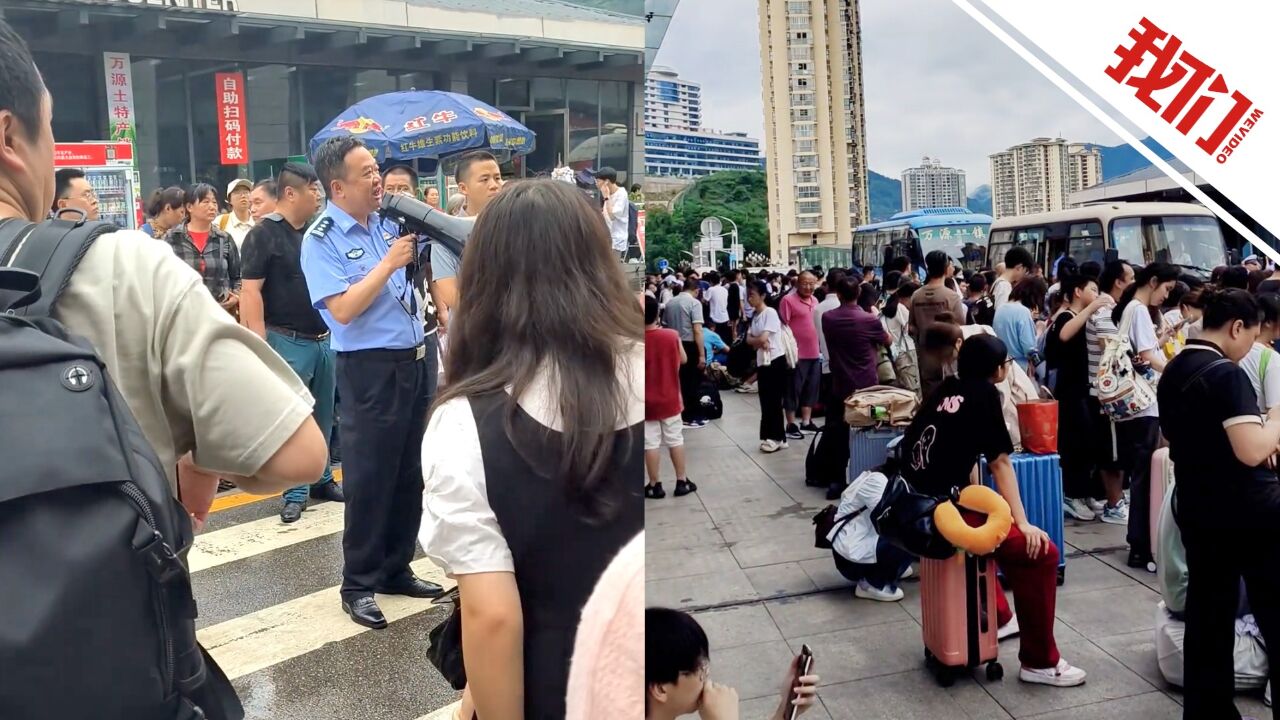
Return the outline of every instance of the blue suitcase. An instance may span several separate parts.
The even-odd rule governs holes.
[[[888,457],[887,444],[905,432],[903,428],[850,428],[850,459],[848,467],[848,482],[851,482],[864,472],[882,466]]]
[[[1029,522],[1045,531],[1059,550],[1058,585],[1065,583],[1066,549],[1064,543],[1064,524],[1062,480],[1058,454],[1039,455],[1026,453],[1016,453],[1010,456],[1018,482],[1020,494]],[[988,471],[985,459],[982,459],[980,469],[983,483],[994,489],[994,480]]]

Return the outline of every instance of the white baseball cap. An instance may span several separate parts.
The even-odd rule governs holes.
[[[243,185],[245,189],[252,190],[253,184],[251,181],[245,178],[238,178],[231,181],[227,186],[226,195],[229,197],[234,190],[239,186]]]

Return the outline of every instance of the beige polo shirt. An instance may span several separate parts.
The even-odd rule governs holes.
[[[190,450],[198,466],[221,473],[254,476],[312,413],[313,398],[292,370],[262,339],[233,320],[206,291],[199,275],[176,257],[168,245],[136,231],[118,231],[99,237],[80,263],[53,315],[71,331],[91,341],[176,488],[176,461]]]

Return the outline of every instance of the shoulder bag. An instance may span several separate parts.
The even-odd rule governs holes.
[[[1133,361],[1133,351],[1129,336],[1135,311],[1130,310],[1132,303],[1124,309],[1117,336],[1106,336],[1095,383],[1100,403],[1105,413],[1114,420],[1126,420],[1151,407],[1156,401],[1154,373],[1138,373]]]

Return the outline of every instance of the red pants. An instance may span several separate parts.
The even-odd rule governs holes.
[[[1022,665],[1033,670],[1056,667],[1060,657],[1053,634],[1055,617],[1057,570],[1060,552],[1052,542],[1048,542],[1037,559],[1028,558],[1025,537],[1015,524],[993,555],[1013,594],[1019,622],[1021,644],[1019,658]],[[1014,616],[1002,589],[997,594],[997,621],[1002,627]],[[985,520],[985,515],[964,511],[962,515],[971,527],[979,527]]]

